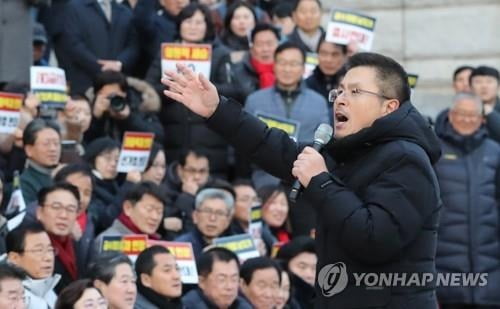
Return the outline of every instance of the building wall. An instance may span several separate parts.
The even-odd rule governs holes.
[[[500,0],[322,0],[326,13],[334,6],[340,8],[347,8],[362,12],[377,18],[373,50],[392,57],[401,62],[409,73],[414,73],[419,75],[418,83],[412,95],[413,102],[420,109],[422,113],[434,116],[441,110],[450,104],[453,93],[452,84],[452,75],[455,68],[465,64],[475,66],[484,64],[500,69]],[[329,14],[325,13],[323,25],[327,24]]]

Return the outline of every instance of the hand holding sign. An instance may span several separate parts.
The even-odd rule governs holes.
[[[163,84],[169,87],[169,90],[165,90],[164,94],[168,97],[185,105],[188,109],[201,116],[207,118],[211,116],[215,111],[219,103],[219,96],[216,88],[203,74],[197,75],[185,65],[181,64],[177,64],[177,68],[180,73],[169,71],[166,72],[166,78],[161,79]]]

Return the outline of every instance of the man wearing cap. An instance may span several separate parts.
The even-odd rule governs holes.
[[[46,50],[47,42],[47,35],[45,29],[43,25],[39,23],[35,23],[33,29],[33,65],[38,66],[48,66],[48,60],[44,59],[44,55]]]
[[[500,100],[498,96],[500,75],[496,68],[485,66],[479,66],[473,70],[470,76],[470,83],[472,91],[483,101],[483,112],[486,122],[486,127],[491,138],[500,143],[500,104],[497,104]]]

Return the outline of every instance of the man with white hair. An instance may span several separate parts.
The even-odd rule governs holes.
[[[488,275],[486,286],[469,287],[465,286],[442,286],[437,289],[439,301],[442,309],[457,308],[490,308],[500,305],[500,296],[497,292],[499,287],[500,277],[499,206],[499,194],[498,179],[500,168],[500,146],[488,137],[487,130],[483,123],[481,99],[473,94],[467,93],[460,93],[455,96],[452,106],[445,117],[439,118],[435,128],[442,145],[443,155],[435,166],[441,189],[441,197],[443,204],[439,224],[436,266],[439,273],[484,273]]]
[[[212,243],[214,239],[220,237],[229,226],[234,212],[234,198],[228,191],[216,188],[207,188],[202,190],[196,195],[195,204],[195,209],[192,215],[195,226],[193,230],[178,237],[175,241],[188,242],[192,243],[194,254],[197,259],[201,254],[204,248]]]

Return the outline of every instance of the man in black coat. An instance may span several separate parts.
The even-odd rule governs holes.
[[[318,258],[315,307],[323,308],[436,308],[435,284],[428,277],[435,278],[435,254],[439,208],[439,187],[432,165],[440,156],[440,146],[436,136],[428,123],[409,101],[410,95],[406,72],[396,61],[381,55],[372,53],[359,53],[349,59],[346,74],[337,90],[332,92],[334,107],[335,137],[320,153],[310,147],[302,149],[282,131],[270,128],[242,110],[239,104],[218,96],[216,88],[203,77],[198,77],[185,66],[179,65],[180,73],[170,72],[163,81],[169,88],[164,93],[207,119],[208,126],[223,136],[239,151],[246,154],[268,172],[290,183],[298,179],[305,188],[302,198],[309,200],[317,213],[316,246]],[[373,285],[373,276],[380,279],[381,275],[396,274],[389,283],[379,280]],[[359,279],[370,272],[371,280]],[[418,282],[409,282],[409,277],[419,277]]]
[[[83,0],[79,1],[72,1],[66,8],[65,28],[61,39],[64,52],[64,66],[70,85],[71,93],[83,93],[92,85],[92,81],[99,72],[107,70],[120,71],[127,74],[131,73],[136,63],[139,51],[136,32],[132,20],[132,13],[129,8],[110,0]],[[110,1],[111,11],[109,20],[100,3]]]

